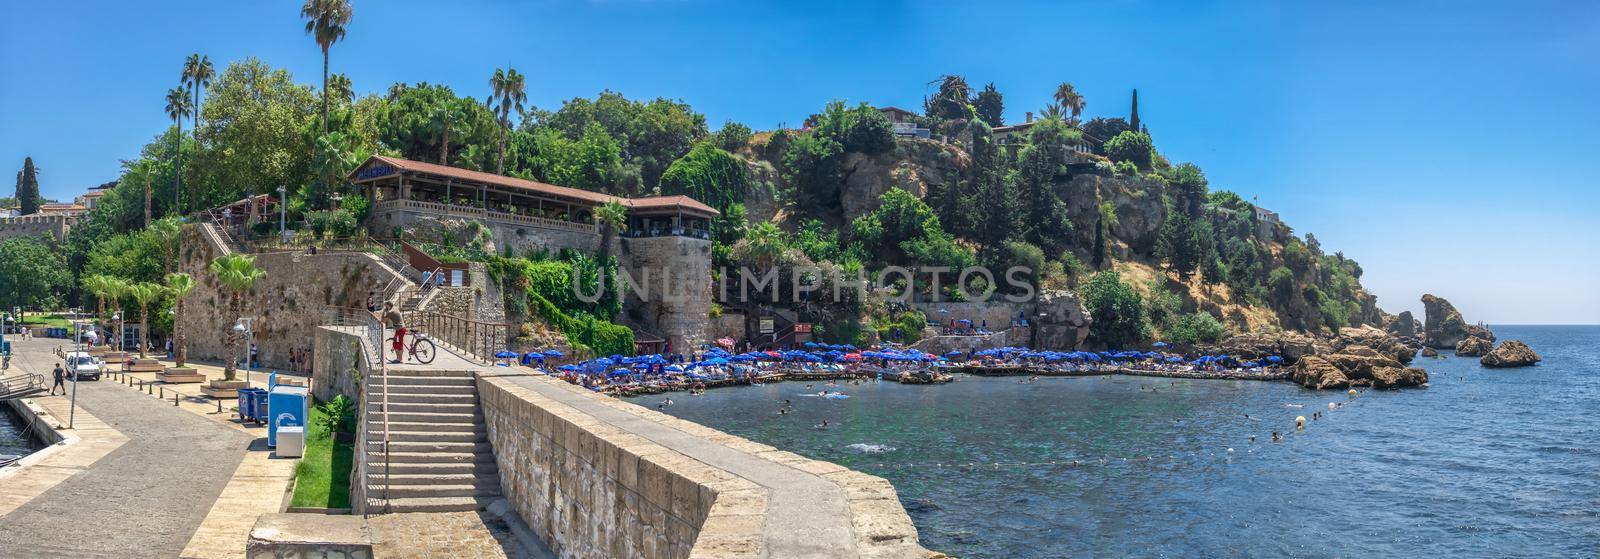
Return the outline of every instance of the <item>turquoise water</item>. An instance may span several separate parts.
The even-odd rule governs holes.
[[[1489,370],[1466,358],[1415,361],[1431,373],[1431,387],[1404,391],[1366,391],[1353,401],[1341,392],[1313,392],[1285,382],[1177,380],[1128,377],[1043,379],[1027,385],[1014,378],[965,378],[947,386],[840,385],[852,397],[838,401],[805,396],[802,382],[713,390],[698,398],[677,394],[667,412],[775,446],[885,477],[895,484],[927,547],[967,558],[1031,558],[1091,556],[1494,556],[1597,556],[1600,547],[1600,326],[1501,326],[1497,336],[1524,340],[1546,359],[1533,369]],[[1331,401],[1346,404],[1295,433],[1293,418],[1326,408]],[[774,415],[783,398],[795,402],[792,416]],[[1282,443],[1269,443],[1273,430],[1288,435]],[[652,406],[659,396],[635,400]]]

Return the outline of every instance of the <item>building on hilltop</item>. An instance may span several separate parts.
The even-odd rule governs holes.
[[[897,136],[906,137],[914,137],[926,139],[931,139],[932,135],[931,130],[922,127],[916,121],[917,113],[907,110],[892,106],[886,106],[877,108],[892,122],[894,132]]]
[[[996,127],[991,129],[991,136],[996,144],[1006,146],[1019,145],[1024,143],[1025,136],[1030,129],[1039,122],[1034,119],[1034,113],[1030,111],[1025,113],[1025,122],[1013,125]],[[1071,146],[1072,150],[1079,153],[1088,154],[1093,152],[1093,148],[1087,141],[1082,141]]]
[[[709,318],[711,277],[710,222],[720,215],[717,210],[687,196],[628,198],[450,166],[375,155],[358,167],[348,178],[373,202],[366,226],[373,237],[396,237],[396,232],[426,235],[430,230],[453,230],[457,225],[475,221],[487,228],[497,249],[525,255],[543,251],[552,255],[566,248],[588,253],[598,252],[603,241],[595,215],[599,206],[615,201],[627,208],[627,225],[612,240],[611,253],[617,255],[621,270],[637,280],[645,295],[631,295],[625,302],[623,322],[660,335],[675,351],[685,351],[706,341],[705,331]]]

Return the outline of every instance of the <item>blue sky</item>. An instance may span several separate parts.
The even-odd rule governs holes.
[[[443,83],[482,98],[494,67],[513,66],[529,75],[529,100],[544,107],[609,88],[633,97],[679,97],[707,115],[714,128],[730,118],[761,128],[796,123],[833,98],[917,108],[937,75],[959,72],[975,84],[994,82],[1006,96],[1008,119],[1043,106],[1057,81],[1071,81],[1086,96],[1088,115],[1125,116],[1131,88],[1141,91],[1141,115],[1168,158],[1202,165],[1215,187],[1234,190],[1280,212],[1288,223],[1364,264],[1364,281],[1388,311],[1415,310],[1424,291],[1448,297],[1471,319],[1497,323],[1600,323],[1600,195],[1595,194],[1600,167],[1600,3],[1478,2],[1112,2],[1091,4],[984,2],[425,2],[356,0],[350,36],[333,48],[333,68],[350,76],[359,91],[381,91],[394,81]],[[0,163],[9,176],[30,154],[41,169],[45,195],[64,199],[116,176],[119,164],[168,124],[162,111],[164,91],[176,85],[183,56],[202,51],[219,65],[253,55],[310,83],[320,79],[320,53],[301,27],[297,2],[173,2],[158,6],[127,2],[41,2],[10,5],[0,30]]]

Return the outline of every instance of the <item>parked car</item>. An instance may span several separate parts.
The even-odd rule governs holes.
[[[100,380],[105,365],[97,358],[85,352],[75,352],[66,353],[65,367],[70,377],[74,380]]]

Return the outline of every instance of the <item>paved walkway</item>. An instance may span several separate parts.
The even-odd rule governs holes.
[[[80,382],[76,399],[79,407],[126,437],[127,441],[91,465],[54,485],[0,518],[0,554],[36,557],[178,557],[234,473],[253,437],[185,410],[156,404],[152,398],[113,381]],[[48,375],[57,360],[51,353],[60,340],[12,340],[17,356],[12,365]],[[62,396],[34,398],[38,401],[63,400]]]
[[[631,413],[604,405],[591,394],[585,394],[558,380],[529,374],[514,374],[503,378],[628,432],[645,438],[692,458],[742,477],[767,489],[769,493],[767,515],[763,530],[766,555],[773,557],[853,557],[855,548],[847,497],[837,485],[816,475],[742,451]]]

